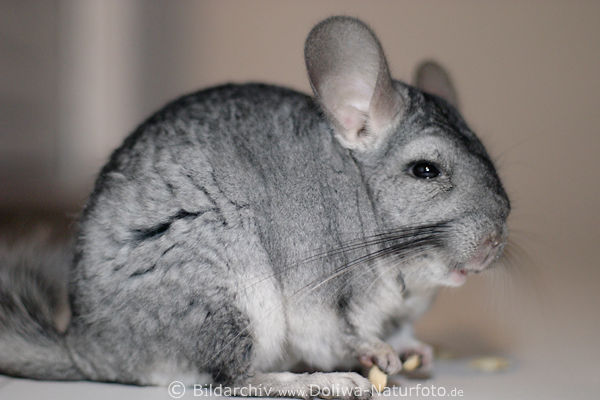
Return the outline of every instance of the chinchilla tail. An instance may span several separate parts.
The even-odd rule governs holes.
[[[67,274],[69,263],[68,249],[53,249],[34,243],[14,246],[0,245],[0,373],[20,377],[49,380],[79,380],[84,378],[74,365],[67,350],[63,333],[68,322],[69,309],[67,299]]]

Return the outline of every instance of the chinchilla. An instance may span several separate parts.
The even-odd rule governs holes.
[[[401,370],[401,356],[412,353],[422,354],[422,370],[431,368],[431,348],[413,337],[410,324],[427,309],[440,286],[461,286],[468,274],[485,269],[503,253],[509,201],[486,150],[456,110],[456,96],[446,73],[436,63],[427,63],[418,70],[415,87],[392,79],[379,41],[365,23],[350,17],[331,17],[312,28],[305,45],[305,59],[314,98],[283,87],[262,84],[226,85],[203,90],[175,100],[146,120],[118,148],[101,171],[80,219],[72,254],[60,259],[68,273],[68,291],[72,317],[65,331],[55,328],[54,292],[66,284],[35,266],[16,268],[5,258],[0,277],[0,370],[7,374],[41,379],[110,381],[143,385],[166,385],[175,380],[188,384],[218,383],[229,388],[262,387],[262,395],[306,397],[337,389],[346,397],[368,396],[369,381],[351,370],[375,364],[390,375]],[[299,363],[318,373],[289,373]]]

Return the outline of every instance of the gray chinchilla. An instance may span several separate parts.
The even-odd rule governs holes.
[[[460,286],[469,273],[483,270],[501,255],[505,242],[509,201],[486,150],[456,110],[456,96],[445,72],[436,63],[427,63],[418,71],[416,87],[391,79],[382,49],[373,32],[362,21],[347,17],[330,17],[313,28],[305,44],[305,58],[314,98],[289,89],[261,84],[224,85],[184,96],[155,113],[124,141],[101,171],[80,220],[72,254],[46,260],[69,268],[68,292],[72,315],[66,330],[56,329],[56,292],[66,284],[46,269],[3,257],[0,278],[0,372],[37,379],[109,381],[144,385],[166,385],[175,380],[188,384],[218,383],[228,388],[261,387],[263,396],[317,397],[340,389],[341,397],[367,397],[370,383],[351,369],[375,364],[388,374],[400,371],[402,354],[420,353],[424,370],[431,368],[431,348],[412,337],[411,322],[425,311],[440,286]],[[321,372],[287,373],[299,364]]]

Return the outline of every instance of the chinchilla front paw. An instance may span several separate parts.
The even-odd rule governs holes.
[[[389,375],[397,373],[402,369],[402,362],[397,352],[388,344],[384,342],[378,342],[364,347],[359,354],[359,362],[364,366],[368,368],[374,365],[378,366],[382,371]]]
[[[399,349],[399,357],[403,365],[404,372],[422,374],[428,374],[432,371],[433,365],[433,348],[425,343],[415,340],[414,340]],[[416,360],[414,356],[417,356]]]

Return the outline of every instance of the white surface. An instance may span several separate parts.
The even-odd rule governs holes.
[[[505,371],[492,373],[478,371],[469,365],[469,360],[437,361],[435,378],[427,381],[415,380],[405,382],[405,388],[414,387],[411,398],[439,398],[486,399],[492,400],[499,399],[596,399],[599,382],[592,370],[575,377],[572,369],[556,361],[555,368],[549,369],[546,361],[542,360],[529,361],[511,358],[511,366]],[[44,382],[0,377],[0,399],[52,399],[71,400],[84,398],[88,400],[99,399],[128,400],[141,399],[146,400],[171,399],[166,387],[140,387],[111,384],[80,382]],[[421,389],[421,395],[417,394],[416,385],[423,387],[443,387],[448,395],[444,397],[438,396],[422,396],[427,389]],[[194,396],[193,389],[188,388],[182,399],[209,398],[209,396]],[[463,391],[463,397],[453,397],[448,394],[455,388]],[[403,398],[408,388],[394,396],[377,396],[386,397]]]

